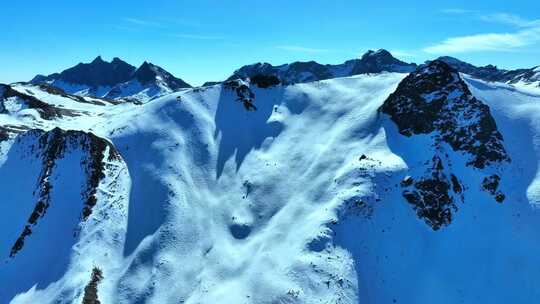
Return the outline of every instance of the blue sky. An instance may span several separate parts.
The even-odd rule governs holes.
[[[301,60],[315,60],[322,63],[338,63],[359,56],[368,49],[386,48],[401,60],[420,62],[443,55],[449,55],[480,65],[491,63],[503,68],[529,67],[540,65],[540,1],[499,1],[495,0],[459,1],[343,1],[334,0],[288,1],[283,0],[263,1],[211,1],[207,0],[187,1],[126,1],[122,0],[66,1],[3,1],[1,6],[0,83],[28,80],[38,73],[47,74],[62,70],[79,62],[87,62],[101,54],[107,61],[117,56],[136,66],[147,60],[163,67],[177,76],[195,85],[212,80],[222,80],[242,65],[263,61],[278,64]]]

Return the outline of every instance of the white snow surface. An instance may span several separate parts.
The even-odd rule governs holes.
[[[116,85],[103,97],[117,100],[122,99],[135,100],[141,102],[147,102],[153,99],[166,95],[170,94],[174,91],[168,87],[167,83],[158,76],[155,83],[143,84],[136,80],[132,80]]]
[[[0,270],[0,294],[0,303],[80,303],[93,266],[102,268],[104,276],[97,292],[101,303],[539,303],[536,279],[540,273],[540,215],[534,206],[540,204],[540,96],[511,86],[466,79],[474,95],[490,106],[512,161],[504,170],[501,186],[508,198],[500,205],[477,187],[481,172],[461,176],[470,186],[452,224],[435,232],[425,224],[402,197],[398,182],[432,153],[423,136],[403,137],[389,119],[377,110],[406,74],[380,73],[263,89],[253,88],[257,111],[247,112],[236,98],[235,92],[220,85],[175,92],[145,104],[93,105],[39,92],[39,98],[52,104],[81,111],[81,115],[50,120],[17,116],[12,113],[0,114],[0,123],[48,130],[55,127],[88,131],[113,142],[123,159],[108,163],[105,176],[100,182],[97,205],[87,222],[77,222],[80,207],[80,152],[75,149],[58,162],[53,179],[53,202],[19,254],[9,259],[9,251],[35,205],[32,194],[41,165],[28,150],[30,144],[10,139],[0,143],[0,221],[4,230],[0,237],[0,253],[5,258]],[[361,208],[350,208],[350,202],[364,200],[369,204]],[[464,157],[457,153],[449,157],[457,160]],[[466,171],[457,165],[454,172]]]

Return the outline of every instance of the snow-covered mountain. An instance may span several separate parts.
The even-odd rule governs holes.
[[[122,98],[143,101],[149,100],[153,98],[161,96],[186,88],[190,88],[191,86],[182,80],[175,77],[160,67],[152,64],[145,61],[142,65],[133,72],[130,80],[116,85],[104,96],[105,98],[116,99]]]
[[[49,86],[22,83],[0,86],[0,220],[3,230],[0,240],[3,262],[0,266],[0,303],[97,303],[159,303],[533,303],[540,301],[540,292],[533,280],[540,274],[540,212],[540,94],[508,83],[486,81],[461,72],[439,59],[409,70],[377,70],[364,60],[364,69],[357,75],[310,82],[299,73],[263,72],[207,86],[177,91],[142,104],[71,95]],[[363,57],[380,56],[375,51]]]
[[[395,58],[387,50],[381,49],[376,51],[371,50],[366,53],[359,59],[353,59],[341,64],[333,65],[328,64],[324,65],[313,61],[305,62],[296,62],[289,64],[274,66],[268,63],[258,63],[242,67],[234,72],[229,79],[248,78],[260,75],[277,77],[282,83],[288,84],[308,82],[355,75],[359,74],[389,72],[410,72],[416,68],[416,64],[411,64],[403,62]]]
[[[473,77],[487,81],[508,83],[527,88],[540,88],[540,66],[526,69],[506,70],[497,68],[496,66],[490,65],[479,67],[473,65],[452,57],[446,56],[438,58],[438,59],[448,64],[460,72],[473,76]]]
[[[60,73],[57,73],[46,76],[38,75],[29,82],[32,84],[46,84],[60,89],[70,94],[81,96],[99,97],[120,100],[128,100],[140,102],[145,102],[154,98],[165,95],[184,88],[190,88],[191,86],[182,80],[174,76],[160,67],[152,64],[145,61],[138,69],[116,57],[110,62],[106,62],[99,56],[90,63],[81,63]]]

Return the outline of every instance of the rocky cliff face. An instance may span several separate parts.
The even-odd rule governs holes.
[[[382,112],[388,114],[398,127],[400,133],[406,136],[411,136],[415,134],[432,134],[437,142],[444,142],[448,144],[456,151],[466,152],[470,159],[467,164],[479,168],[483,168],[490,163],[507,161],[508,157],[502,143],[503,139],[497,128],[495,121],[491,115],[488,107],[472,95],[467,86],[460,77],[457,71],[441,61],[434,61],[423,66],[405,78],[400,84],[395,92],[390,95],[381,108]]]
[[[84,182],[81,191],[81,200],[82,204],[80,220],[85,221],[92,213],[92,209],[97,201],[96,195],[98,184],[104,176],[105,162],[119,160],[120,156],[109,142],[90,133],[79,131],[66,131],[56,128],[47,132],[40,130],[31,130],[22,135],[17,137],[15,145],[27,145],[27,153],[41,161],[41,170],[34,191],[36,203],[22,231],[11,248],[10,257],[14,257],[17,253],[23,249],[26,240],[32,233],[33,229],[46,215],[47,211],[52,204],[51,193],[54,184],[53,177],[57,174],[55,170],[61,170],[57,164],[61,159],[73,157],[80,157],[80,166],[82,170]]]
[[[443,61],[436,60],[420,67],[405,78],[379,109],[389,116],[396,125],[400,134],[409,137],[427,134],[433,147],[434,155],[425,162],[426,171],[418,176],[411,177],[402,183],[404,197],[417,211],[418,216],[424,219],[435,230],[450,223],[453,215],[457,210],[456,198],[462,198],[463,190],[458,173],[452,170],[453,164],[447,147],[465,157],[465,166],[476,169],[486,169],[510,161],[503,144],[503,139],[491,114],[489,107],[473,96],[458,72]],[[499,201],[504,200],[504,195],[494,190],[489,192]]]

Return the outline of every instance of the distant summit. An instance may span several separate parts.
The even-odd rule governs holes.
[[[29,82],[35,84],[47,84],[61,89],[67,93],[83,96],[90,96],[103,97],[117,99],[122,98],[131,99],[135,99],[139,101],[145,101],[183,88],[190,87],[190,85],[158,66],[145,61],[138,69],[115,56],[111,62],[104,61],[101,56],[97,56],[94,60],[89,63],[80,63],[59,73],[51,74],[47,76],[42,75],[38,75]]]
[[[370,50],[363,55],[360,60],[355,60],[355,67],[352,72],[352,75],[369,73],[392,72],[402,72],[406,73],[411,72],[418,66],[414,63],[407,63],[399,60],[392,56],[392,54],[386,50],[380,49],[376,51]]]
[[[89,87],[100,87],[112,86],[125,81],[129,80],[136,68],[116,57],[111,62],[107,62],[102,59],[101,56],[97,56],[91,63],[80,63],[59,73],[52,74],[47,76],[39,75],[35,77],[31,80],[31,83],[53,82],[63,82],[67,84],[72,84],[85,85]]]
[[[500,69],[493,65],[488,65],[479,67],[449,56],[438,57],[438,60],[443,61],[461,73],[468,74],[476,78],[492,82],[499,82],[515,84],[515,83],[532,84],[540,87],[540,71],[538,67],[526,69],[522,69],[510,70]]]
[[[401,72],[405,73],[413,71],[418,66],[413,63],[406,63],[397,59],[391,55],[391,53],[383,49],[375,51],[370,50],[359,59],[353,59],[338,65],[320,64],[314,61],[302,62],[296,62],[289,64],[274,66],[268,63],[258,63],[245,66],[235,71],[229,79],[244,78],[250,78],[257,75],[274,76],[278,78],[282,83],[286,84],[299,83],[322,80],[340,77],[345,77],[359,74],[389,72]]]
[[[135,70],[131,78],[138,80],[141,84],[145,84],[154,83],[157,81],[163,81],[170,89],[175,90],[188,87],[192,87],[181,79],[177,78],[162,68],[146,61],[136,70]]]
[[[145,61],[142,65],[133,72],[128,81],[115,85],[105,96],[105,98],[115,99],[124,98],[142,101],[165,95],[184,88],[188,88],[192,87],[181,79],[177,78],[162,68],[151,63]]]

